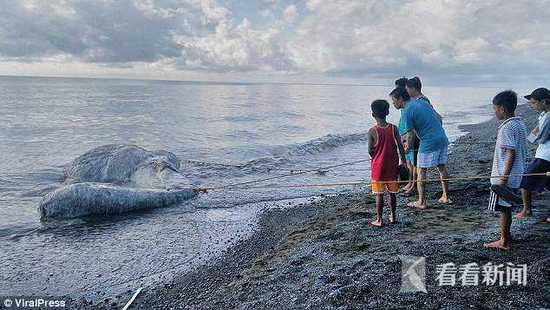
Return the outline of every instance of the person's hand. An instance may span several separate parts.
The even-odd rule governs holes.
[[[505,186],[507,186],[509,177],[508,176],[505,176],[501,177],[500,181],[500,185]]]
[[[403,148],[405,152],[405,153],[409,152],[409,144],[407,142],[403,142]]]

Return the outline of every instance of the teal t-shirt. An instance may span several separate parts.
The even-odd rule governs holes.
[[[400,136],[402,136],[406,134],[407,133],[407,129],[405,128],[405,124],[404,120],[405,116],[404,117],[405,111],[405,109],[400,109],[400,117],[398,125],[398,131]]]
[[[407,103],[405,107],[402,111],[401,120],[403,124],[400,129],[400,133],[412,130],[415,130],[420,140],[419,152],[426,153],[437,151],[448,146],[449,142],[445,132],[435,111],[435,110],[426,105],[426,103],[420,100],[415,100],[413,99]]]

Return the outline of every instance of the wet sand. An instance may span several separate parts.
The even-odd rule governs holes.
[[[354,194],[342,194],[288,209],[274,209],[262,215],[257,232],[250,238],[229,249],[222,257],[195,271],[177,276],[174,281],[161,287],[145,289],[132,305],[132,309],[361,309],[369,308],[452,309],[476,308],[529,309],[550,308],[550,225],[542,222],[550,213],[550,192],[536,198],[533,217],[520,221],[514,219],[512,224],[513,246],[512,251],[502,252],[483,248],[483,243],[499,238],[498,214],[486,210],[488,199],[488,180],[452,181],[450,188],[454,205],[437,205],[437,199],[441,193],[439,183],[428,184],[429,208],[421,211],[406,207],[407,198],[400,197],[398,201],[398,224],[375,228],[367,224],[374,219],[374,198],[366,189]],[[436,264],[452,263],[458,264],[476,263],[481,266],[489,262],[496,264],[528,264],[527,286],[460,286],[439,286],[436,280]],[[471,134],[461,137],[452,147],[449,165],[451,176],[477,176],[490,174],[497,123],[494,119],[484,123],[462,127]],[[427,292],[400,293],[401,277],[401,262],[398,255],[426,257]],[[521,106],[518,114],[524,116],[529,129],[535,124],[536,114]],[[121,296],[101,304],[105,308],[122,307],[130,296]]]

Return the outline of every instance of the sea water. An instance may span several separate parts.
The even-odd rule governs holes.
[[[58,78],[0,77],[0,220],[0,295],[70,295],[76,297],[103,298],[138,287],[169,281],[173,275],[200,266],[232,244],[253,232],[258,215],[266,209],[303,201],[312,197],[365,189],[360,186],[344,186],[325,188],[275,188],[279,186],[366,181],[370,175],[368,162],[331,169],[322,174],[310,173],[275,179],[257,184],[271,188],[211,191],[183,204],[167,208],[103,218],[89,218],[41,224],[36,208],[40,198],[63,183],[63,166],[76,157],[95,147],[112,143],[135,144],[150,150],[164,149],[175,153],[182,161],[182,173],[195,187],[212,187],[311,170],[346,162],[367,159],[367,131],[373,124],[369,105],[375,98],[387,99],[392,86],[305,84],[223,83]],[[423,90],[444,118],[445,129],[452,140],[462,134],[457,125],[484,121],[492,115],[491,99],[498,88],[428,87]],[[400,115],[392,106],[389,121],[396,123]]]

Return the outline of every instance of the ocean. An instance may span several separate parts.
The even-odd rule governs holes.
[[[349,191],[365,190],[360,186],[338,186],[327,188],[273,188],[213,191],[176,206],[122,215],[41,223],[36,208],[40,198],[63,183],[63,167],[76,157],[95,147],[107,144],[134,144],[150,150],[169,150],[182,160],[182,174],[194,187],[209,187],[249,181],[368,158],[365,132],[374,124],[370,112],[370,102],[378,98],[387,99],[393,85],[362,85],[247,83],[228,83],[25,77],[0,77],[0,143],[2,147],[0,169],[0,295],[68,295],[76,297],[101,298],[138,287],[167,281],[177,273],[200,267],[228,247],[253,232],[259,214],[272,207],[289,207],[312,198]],[[458,125],[484,121],[492,116],[491,99],[500,88],[436,87],[425,86],[424,92],[443,116],[446,131],[452,141],[461,135]],[[369,179],[369,162],[331,169],[323,174],[310,173],[271,180],[260,184],[276,186],[357,181]],[[396,122],[400,113],[391,107],[389,122]]]

